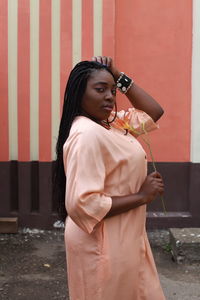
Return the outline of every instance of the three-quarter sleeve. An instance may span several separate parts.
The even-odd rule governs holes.
[[[110,209],[112,204],[112,199],[104,194],[104,184],[106,173],[106,166],[104,149],[100,142],[100,136],[93,134],[87,133],[85,134],[81,134],[74,138],[66,148],[66,150],[64,145],[64,161],[66,176],[66,208],[69,216],[81,229],[88,233],[91,233],[96,224],[101,221]]]
[[[145,132],[149,132],[158,128],[160,128],[159,127],[149,115],[143,111],[137,109],[133,107],[134,108],[130,108],[126,111],[122,110],[121,111],[117,113],[117,117],[115,121],[113,123],[113,127],[124,129],[128,129],[130,133],[131,133],[135,136],[138,136],[145,133]]]

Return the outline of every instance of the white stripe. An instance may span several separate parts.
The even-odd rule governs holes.
[[[55,158],[55,148],[58,135],[58,131],[60,118],[60,1],[54,0],[52,0],[52,160],[56,159]]]
[[[18,160],[18,120],[17,113],[18,115],[17,102],[17,57],[18,53],[17,48],[18,26],[18,9],[17,0],[8,0],[8,103],[9,125],[9,156],[10,160]]]
[[[72,57],[72,62],[73,66],[81,60],[81,46],[82,38],[81,40],[82,26],[82,1],[80,0],[73,0],[72,3]]]
[[[102,54],[102,4],[102,0],[93,0],[93,10],[94,18],[93,16],[94,24],[94,56],[101,56]]]
[[[199,163],[200,161],[200,120],[199,122],[200,116],[200,1],[198,0],[194,0],[193,3],[193,41],[192,64],[192,98],[191,121],[191,161],[195,163]]]
[[[30,0],[30,160],[39,160],[39,0]]]

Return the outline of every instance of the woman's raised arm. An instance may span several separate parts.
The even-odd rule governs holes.
[[[134,82],[125,94],[131,103],[135,108],[143,111],[149,115],[155,122],[161,117],[164,112],[163,108],[160,105],[156,100],[141,88],[137,85]],[[114,76],[116,83],[121,74],[120,71],[116,68],[112,59],[113,58],[102,56],[97,56],[92,58],[92,60],[97,61],[108,66],[112,72]]]

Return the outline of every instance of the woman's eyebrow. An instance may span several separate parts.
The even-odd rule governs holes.
[[[99,82],[95,82],[94,85],[102,84],[103,85],[109,85],[109,83],[108,82],[100,81]],[[116,83],[115,83],[111,86],[115,87],[116,85]]]

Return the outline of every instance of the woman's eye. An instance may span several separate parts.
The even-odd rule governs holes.
[[[116,88],[112,90],[112,94],[115,95],[116,95]]]
[[[104,92],[105,89],[103,88],[96,88],[97,92],[101,93]]]

